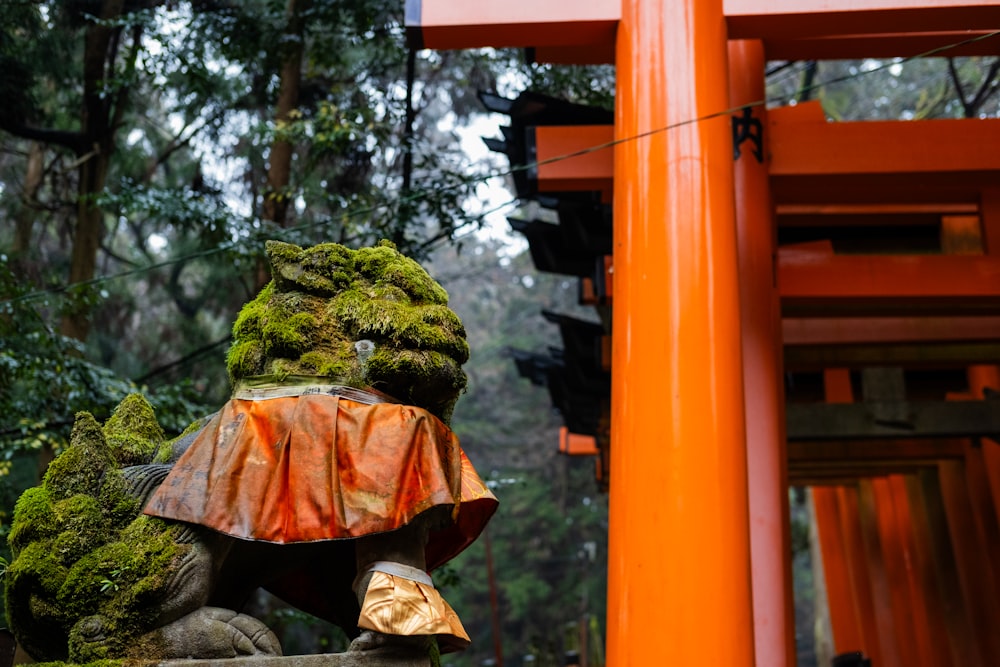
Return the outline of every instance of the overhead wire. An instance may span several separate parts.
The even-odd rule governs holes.
[[[737,113],[783,100],[784,96],[757,100],[669,124],[548,158],[524,163],[458,180],[454,183],[412,191],[412,194],[348,211],[337,217],[331,217],[285,228],[272,228],[267,231],[276,234],[299,232],[340,221],[346,221],[402,204],[417,203],[433,195],[438,195],[464,187],[480,184],[496,178],[503,178],[539,167],[583,156],[625,143],[639,140],[690,125]],[[143,266],[62,286],[32,292],[0,301],[0,306],[51,296],[89,287],[188,261],[228,251],[250,239],[240,238],[213,247]],[[910,56],[893,59],[875,67],[821,81],[801,88],[797,92],[801,93],[857,79],[913,60],[937,56],[953,49],[1000,36],[1000,29],[938,47]],[[516,198],[496,208],[502,208],[517,202]],[[491,210],[474,217],[482,218],[495,211]]]

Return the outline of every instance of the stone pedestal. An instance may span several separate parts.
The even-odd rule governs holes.
[[[171,660],[158,662],[146,661],[136,663],[136,667],[351,667],[430,667],[430,658],[403,657],[386,652],[363,652],[273,657],[255,657],[224,659]]]

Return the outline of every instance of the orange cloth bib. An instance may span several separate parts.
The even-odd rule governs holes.
[[[322,392],[255,400],[235,398],[228,402],[191,444],[145,507],[146,514],[198,524],[240,538],[280,543],[296,543],[359,537],[402,527],[424,511],[439,506],[454,507],[454,523],[431,534],[427,549],[427,565],[430,570],[456,555],[477,537],[498,505],[460,448],[457,437],[435,416],[421,408],[390,403],[367,404]]]

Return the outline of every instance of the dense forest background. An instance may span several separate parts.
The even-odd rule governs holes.
[[[167,431],[178,432],[196,417],[215,410],[229,395],[223,360],[237,310],[268,280],[262,241],[275,238],[302,244],[335,241],[356,247],[385,238],[426,264],[446,288],[470,335],[469,390],[459,403],[453,422],[470,457],[503,501],[487,535],[436,576],[476,642],[451,665],[480,665],[504,655],[506,664],[556,665],[583,627],[596,665],[604,622],[607,502],[593,480],[593,460],[555,454],[559,424],[546,392],[519,378],[507,350],[558,346],[558,332],[538,315],[543,308],[572,313],[577,309],[575,280],[535,273],[523,243],[495,225],[517,207],[497,158],[466,151],[471,123],[494,135],[503,117],[487,117],[475,96],[482,89],[511,96],[532,89],[590,104],[613,104],[612,67],[561,68],[527,63],[516,51],[414,52],[406,47],[401,0],[0,0],[0,407],[0,534],[6,530],[16,494],[36,481],[66,441],[74,413],[86,409],[102,420],[129,391],[147,394]],[[772,106],[819,98],[831,120],[997,116],[1000,60],[937,57],[913,60],[769,64],[768,93]],[[281,632],[288,653],[336,649],[341,636],[268,598],[255,602]],[[814,664],[806,493],[792,495],[803,666]]]

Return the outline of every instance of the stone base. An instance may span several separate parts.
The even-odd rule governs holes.
[[[198,659],[155,661],[127,660],[123,663],[128,667],[430,667],[430,658],[403,657],[386,652],[371,651],[363,652],[273,657],[249,657],[225,659]],[[13,664],[29,664],[33,662],[27,655]]]
[[[222,659],[205,659],[171,660],[157,662],[149,661],[136,661],[136,667],[198,667],[431,667],[429,658],[404,657],[387,652],[368,651],[344,653],[274,657],[253,657]]]

